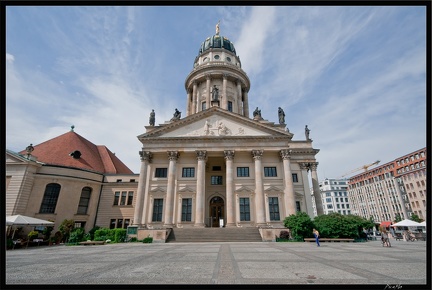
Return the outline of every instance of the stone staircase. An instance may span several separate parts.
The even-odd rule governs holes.
[[[258,228],[252,227],[229,227],[227,228],[173,228],[171,232],[166,241],[167,243],[184,242],[252,242],[263,242]]]

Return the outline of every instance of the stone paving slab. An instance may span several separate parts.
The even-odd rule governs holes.
[[[249,285],[264,284],[279,285],[367,285],[382,285],[382,289],[422,289],[431,289],[427,284],[427,242],[414,242],[394,241],[391,248],[383,247],[379,240],[360,243],[321,243],[321,248],[312,243],[286,243],[264,242],[245,243],[239,242],[145,244],[141,243],[113,244],[94,246],[44,246],[6,251],[6,275],[5,286],[22,285],[20,286],[60,284],[65,285],[121,285],[125,284],[178,285],[242,284]]]

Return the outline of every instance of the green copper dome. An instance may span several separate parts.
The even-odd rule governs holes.
[[[223,36],[217,34],[207,38],[201,45],[199,51],[199,55],[200,55],[208,50],[212,48],[222,48],[227,50],[235,54],[236,56],[236,52],[233,43],[227,38]]]

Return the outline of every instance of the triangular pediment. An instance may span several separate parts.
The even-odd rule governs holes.
[[[178,191],[179,192],[185,193],[186,192],[194,193],[196,191],[195,189],[188,186],[184,186],[186,187],[180,187]]]
[[[245,186],[242,186],[238,188],[234,191],[239,192],[252,192],[254,191],[250,188]]]
[[[6,149],[6,164],[21,164],[25,163],[27,164],[31,163],[35,163],[42,164],[39,162],[37,162],[33,156],[30,156],[30,159],[27,158],[18,153],[14,152],[10,150]]]
[[[269,187],[264,189],[265,192],[281,192],[284,190],[275,186],[269,186]]]
[[[279,136],[292,137],[292,134],[286,131],[279,125],[269,122],[254,120],[219,108],[213,107],[207,110],[199,112],[180,120],[168,122],[166,124],[153,128],[146,133],[139,136],[137,138],[148,137],[174,138],[179,137],[183,138],[188,137],[266,137]]]
[[[155,193],[160,192],[165,193],[166,191],[164,188],[160,187],[154,187],[156,188],[152,188],[150,191],[150,192]]]

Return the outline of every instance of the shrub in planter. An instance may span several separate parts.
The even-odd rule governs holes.
[[[153,239],[153,238],[149,236],[143,239],[143,243],[152,243]]]

